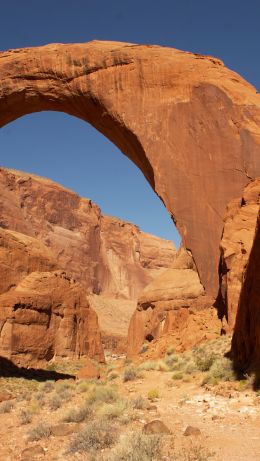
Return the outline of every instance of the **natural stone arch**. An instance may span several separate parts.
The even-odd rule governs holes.
[[[185,246],[191,250],[202,282],[209,293],[216,294],[218,279],[219,242],[223,226],[223,217],[226,205],[230,199],[241,194],[244,186],[253,178],[260,175],[260,98],[255,89],[235,73],[229,70],[217,59],[157,46],[143,46],[123,43],[94,41],[89,43],[68,45],[54,44],[36,48],[19,49],[0,53],[0,127],[26,114],[44,110],[57,110],[76,116],[90,123],[117,145],[141,170],[172,216],[183,238]]]

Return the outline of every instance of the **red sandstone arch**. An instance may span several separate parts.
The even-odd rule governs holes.
[[[235,73],[229,70],[217,59],[157,46],[143,46],[123,43],[94,41],[89,43],[68,45],[54,44],[36,48],[18,49],[0,53],[0,127],[26,114],[44,110],[57,110],[76,116],[90,123],[117,145],[142,171],[173,217],[187,247],[191,250],[199,272],[201,280],[208,292],[215,294],[218,283],[217,271],[219,252],[218,248],[223,225],[222,219],[227,202],[233,197],[241,195],[243,187],[253,178],[260,175],[260,98],[255,89]]]

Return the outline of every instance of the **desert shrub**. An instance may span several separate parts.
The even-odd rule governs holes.
[[[214,453],[209,451],[207,448],[202,446],[202,445],[196,443],[192,443],[187,447],[183,448],[182,450],[175,453],[174,454],[174,461],[207,461],[211,459],[214,455]]]
[[[127,409],[128,406],[126,401],[122,399],[114,403],[105,403],[99,410],[99,415],[106,419],[115,419],[121,417]]]
[[[13,403],[10,401],[5,401],[0,403],[0,414],[9,413],[10,413],[10,412],[13,408]]]
[[[111,422],[104,420],[97,420],[89,423],[75,436],[70,445],[68,449],[69,453],[82,452],[87,452],[88,454],[94,451],[99,451],[103,449],[111,447],[115,443],[117,435],[115,428],[111,426]]]
[[[45,396],[44,392],[38,391],[40,392],[35,393],[34,398],[37,401],[43,406],[45,403]]]
[[[209,370],[212,366],[217,357],[216,356],[214,353],[209,353],[209,354],[204,351],[202,352],[201,352],[196,356],[195,357],[195,362],[197,367],[199,371],[205,372]]]
[[[174,373],[173,372],[172,379],[176,380],[180,380],[183,379],[183,373],[179,371]]]
[[[233,369],[232,362],[228,359],[224,357],[225,358],[219,358],[214,362],[209,371],[209,377],[224,381],[231,381],[235,379],[235,374]]]
[[[178,363],[178,359],[179,359],[178,355],[174,354],[168,354],[167,356],[166,354],[165,361],[166,365],[171,368],[174,364]]]
[[[139,370],[149,371],[150,370],[156,370],[157,368],[157,362],[155,361],[146,361],[148,362],[144,362],[140,365],[138,366]]]
[[[56,395],[53,395],[49,402],[49,408],[52,410],[56,410],[61,407],[63,401],[60,396],[59,396],[55,394]]]
[[[22,409],[19,414],[18,416],[20,424],[23,425],[24,425],[28,424],[32,422],[32,413],[30,411]]]
[[[57,393],[61,393],[65,391],[74,389],[75,388],[75,384],[67,381],[63,381],[56,384],[55,387]]]
[[[79,381],[77,385],[77,392],[81,393],[88,392],[90,388],[90,383],[87,381]]]
[[[42,422],[41,422],[36,426],[29,431],[27,435],[28,435],[28,440],[31,441],[37,441],[41,439],[50,437],[51,433],[51,427],[49,423],[45,421],[44,421]]]
[[[151,461],[155,460],[159,458],[161,454],[161,437],[157,435],[147,435],[140,432],[134,432],[127,434],[123,435],[117,445],[112,451],[109,461]]]
[[[95,386],[90,393],[87,400],[89,404],[94,404],[104,402],[109,403],[114,402],[119,398],[116,390],[114,387],[106,386]]]
[[[132,400],[132,406],[134,409],[138,409],[143,410],[147,408],[147,403],[146,399],[141,396],[137,396],[136,398]]]
[[[65,422],[69,422],[67,423],[73,422],[77,422],[77,423],[81,422],[90,418],[93,413],[93,409],[90,404],[85,404],[85,405],[79,408],[73,408],[69,409],[62,419]]]
[[[108,377],[108,380],[111,381],[117,378],[118,378],[118,374],[114,372],[112,373],[110,373]]]
[[[169,370],[169,366],[164,362],[166,361],[160,360],[157,363],[157,368],[155,368],[159,371],[168,372]]]
[[[48,393],[52,391],[53,389],[54,391],[54,385],[53,381],[47,381],[45,382],[40,384],[39,387],[39,391],[46,393]]]
[[[124,382],[131,381],[137,378],[138,374],[136,369],[132,367],[127,367],[124,372],[123,379]]]
[[[159,391],[156,389],[151,389],[150,391],[149,389],[147,396],[149,400],[153,400],[159,398]]]

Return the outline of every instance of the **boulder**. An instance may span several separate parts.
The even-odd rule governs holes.
[[[64,271],[54,271],[52,272],[33,272],[26,277],[12,290],[0,295],[0,355],[12,361],[18,365],[38,365],[42,362],[58,357],[65,357],[78,358],[86,355],[100,361],[104,360],[100,334],[96,313],[89,306],[84,291],[79,283],[70,278]]]
[[[167,426],[160,420],[154,420],[148,423],[143,426],[143,432],[146,434],[170,434],[171,432]]]

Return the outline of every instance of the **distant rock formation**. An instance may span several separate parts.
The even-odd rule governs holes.
[[[104,357],[101,344],[100,333],[95,312],[99,314],[103,345],[107,348],[119,352],[125,352],[128,324],[133,311],[138,293],[156,276],[172,265],[176,251],[172,243],[142,232],[134,225],[112,217],[103,216],[98,206],[57,184],[49,180],[29,174],[1,168],[0,173],[0,349],[0,355],[22,365],[32,364],[60,356],[77,357],[85,355],[102,361]]]
[[[102,215],[100,208],[90,200],[80,197],[75,193],[49,180],[26,173],[0,168],[0,224],[2,228],[22,233],[28,236],[33,237],[45,245],[45,251],[49,250],[52,255],[57,267],[64,270],[83,285],[87,292],[98,294],[108,297],[136,300],[141,290],[161,272],[172,265],[176,251],[172,242],[141,232],[135,224],[128,223],[116,218]]]

